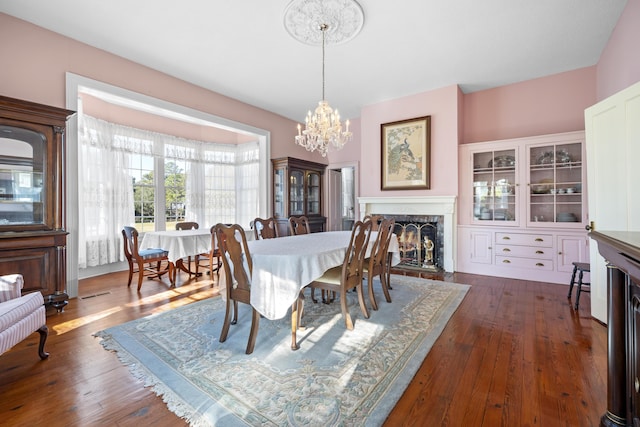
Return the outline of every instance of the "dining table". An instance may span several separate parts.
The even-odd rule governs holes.
[[[168,251],[168,259],[176,268],[184,271],[189,274],[194,274],[190,267],[185,265],[183,260],[188,257],[210,252],[211,248],[211,234],[210,229],[205,229],[175,230],[145,232],[140,247],[143,248],[161,248]],[[176,286],[176,276],[174,272],[174,276],[169,278],[172,286]]]
[[[351,236],[352,231],[331,231],[268,239],[247,241],[253,265],[251,279],[251,305],[265,318],[273,320],[285,317],[290,309],[292,321],[292,349],[297,349],[296,331],[298,318],[296,306],[304,288],[331,268],[342,265]],[[391,265],[397,265],[400,261],[398,239],[393,234],[389,246],[389,252],[391,256]],[[366,255],[369,256],[376,240],[377,232],[372,230]]]

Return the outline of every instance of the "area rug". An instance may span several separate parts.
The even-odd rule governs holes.
[[[371,311],[370,319],[364,319],[358,307],[355,293],[349,296],[350,312],[354,320],[354,330],[345,329],[339,302],[314,304],[307,298],[303,323],[307,328],[298,332],[299,351],[290,349],[290,317],[275,321],[261,318],[255,350],[251,355],[245,355],[250,323],[250,308],[240,303],[238,324],[231,326],[226,343],[218,342],[225,309],[222,298],[214,297],[166,312],[129,322],[97,333],[104,348],[116,351],[119,358],[139,378],[166,402],[169,409],[193,426],[343,426],[382,425],[470,287],[465,285],[392,275],[392,303],[386,303],[377,283],[379,311]]]

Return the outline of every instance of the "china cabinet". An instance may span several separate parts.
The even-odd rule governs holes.
[[[0,96],[0,274],[21,273],[25,280],[23,292],[42,291],[46,302],[60,310],[67,304],[66,283],[66,257],[65,202],[64,135],[67,118],[75,112],[68,110]]]
[[[322,182],[326,165],[322,164],[288,157],[272,160],[273,168],[273,212],[278,224],[280,236],[285,236],[289,234],[288,220],[289,216],[307,216],[312,233],[325,231],[326,217],[322,216],[323,200]]]
[[[585,192],[586,174],[583,166],[584,152],[584,132],[566,133],[462,145],[460,149],[460,191],[458,247],[458,270],[464,272],[563,283],[568,283],[567,272],[571,273],[572,261],[588,262],[588,238],[584,228],[587,222]]]

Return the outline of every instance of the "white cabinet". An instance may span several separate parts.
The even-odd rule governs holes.
[[[586,177],[584,163],[584,132],[566,133],[462,145],[460,149],[460,201],[458,215],[458,271],[557,283],[569,283],[573,261],[588,262],[588,241],[585,226],[588,221],[586,209]]]

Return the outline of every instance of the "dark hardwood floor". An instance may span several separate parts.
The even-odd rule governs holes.
[[[606,408],[606,328],[590,317],[589,294],[583,295],[579,312],[575,312],[566,298],[567,286],[456,273],[445,275],[439,279],[473,285],[386,421],[385,426],[597,426]],[[50,312],[47,318],[50,333],[46,348],[51,354],[48,360],[40,361],[37,354],[38,334],[34,334],[0,357],[0,425],[15,426],[178,426],[187,424],[167,409],[162,400],[129,373],[113,353],[104,350],[93,333],[117,324],[215,295],[218,289],[207,279],[189,281],[185,275],[179,278],[180,287],[171,289],[163,282],[145,280],[140,293],[126,286],[127,272],[81,280],[79,298],[72,300],[63,313]]]

